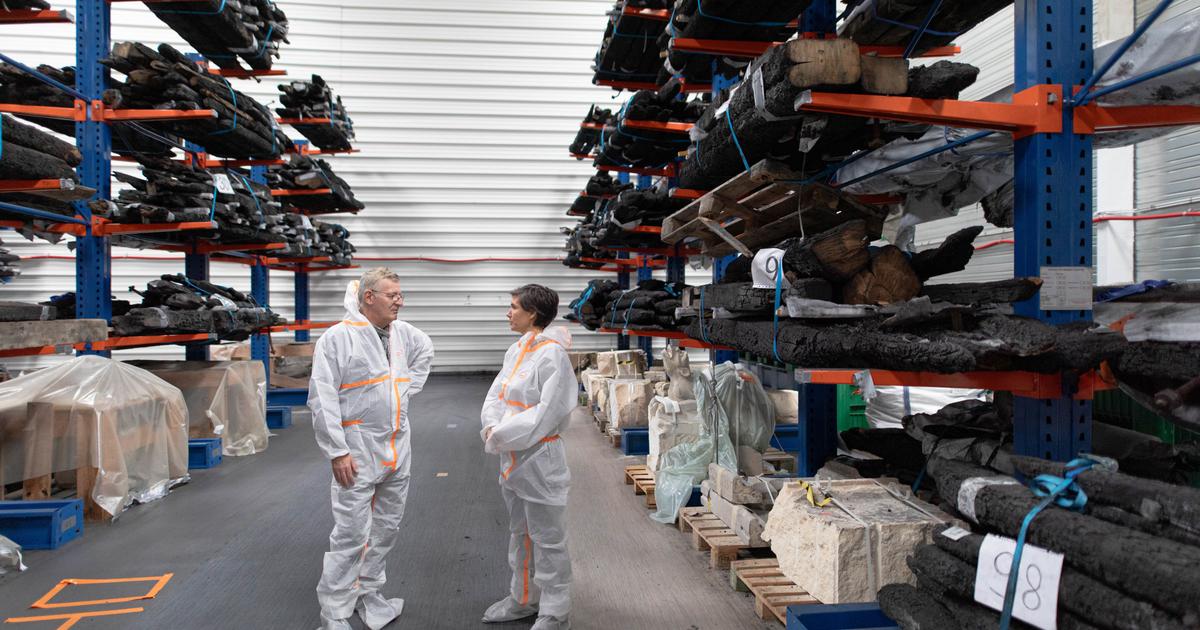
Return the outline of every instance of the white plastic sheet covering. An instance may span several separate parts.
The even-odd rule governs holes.
[[[907,415],[920,414],[935,414],[943,408],[955,402],[972,399],[979,400],[987,400],[989,390],[957,388],[934,388],[891,386],[875,386],[876,395],[868,400],[866,414],[868,422],[872,429],[889,428],[902,428],[902,418]]]
[[[56,366],[33,372],[0,384],[0,484],[18,483],[66,471],[75,471],[79,497],[85,500],[85,514],[90,518],[114,517],[134,502],[145,503],[165,496],[171,487],[188,479],[188,414],[181,390],[139,367],[97,356],[81,356]]]
[[[9,572],[26,570],[26,566],[23,563],[20,545],[6,537],[0,535],[0,576],[4,575]]]
[[[181,390],[188,408],[189,422],[189,438],[222,438],[222,453],[229,456],[246,456],[265,451],[268,445],[269,433],[266,423],[266,384],[264,364],[260,361],[137,361],[129,363],[148,370]]]
[[[923,159],[847,187],[846,191],[855,194],[904,193],[903,216],[896,242],[902,249],[912,244],[912,228],[919,223],[954,216],[959,209],[975,203],[1013,178],[1013,143],[1010,135],[997,133],[983,139]],[[1200,52],[1200,22],[1187,15],[1154,24],[1098,82],[1094,89],[1098,90],[1164,66]],[[1200,105],[1200,64],[1193,64],[1167,74],[1101,97],[1096,101],[1102,106],[1160,105]],[[839,170],[835,180],[845,182],[975,133],[977,130],[935,127],[918,140],[898,139]],[[1129,145],[1171,132],[1171,127],[1096,134],[1096,148],[1109,148]],[[1121,39],[1095,48],[1096,67],[1114,54]]]
[[[696,400],[677,401],[668,397],[656,396],[648,405],[649,425],[649,452],[647,456],[647,467],[653,472],[659,469],[662,454],[667,452],[679,445],[695,442],[700,438],[703,427]]]

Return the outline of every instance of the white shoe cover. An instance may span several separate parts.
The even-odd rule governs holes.
[[[352,630],[352,627],[349,623],[348,619],[331,619],[322,614],[321,618],[322,624],[317,630]]]
[[[570,625],[568,617],[560,618],[548,616],[540,616],[530,630],[569,630]]]
[[[379,593],[375,592],[363,596],[356,604],[356,611],[367,627],[371,630],[380,630],[400,616],[404,605],[404,600],[400,598],[384,599]]]
[[[513,621],[523,619],[537,614],[538,610],[534,607],[524,606],[520,605],[509,596],[491,605],[484,614],[482,621],[484,623],[499,623]]]

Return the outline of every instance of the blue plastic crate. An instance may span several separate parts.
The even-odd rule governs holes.
[[[798,452],[802,450],[799,424],[793,424],[789,425],[776,425],[771,445],[780,450],[787,452]]]
[[[191,438],[189,442],[189,454],[188,469],[208,469],[220,464],[222,460],[222,443],[221,438]]]
[[[684,507],[699,507],[702,505],[701,500],[701,487],[697,485],[694,486],[687,502]]]
[[[788,606],[786,630],[899,630],[899,626],[880,611],[878,603],[857,603],[855,604],[821,605],[806,605]]]
[[[292,407],[268,407],[267,410],[266,420],[268,428],[273,429],[282,429],[292,427]]]
[[[0,501],[0,533],[22,546],[23,550],[40,550],[55,549],[82,534],[84,524],[83,509],[83,501],[79,499],[70,500],[20,501]]]
[[[649,455],[649,432],[648,428],[622,428],[622,448],[625,456]]]

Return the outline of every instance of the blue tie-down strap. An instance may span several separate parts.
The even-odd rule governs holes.
[[[222,135],[230,133],[237,129],[238,125],[238,115],[236,91],[231,86],[227,79],[222,78],[230,94],[233,107],[233,126],[229,128],[211,132],[207,135]]]
[[[1108,302],[1118,300],[1129,296],[1147,292],[1151,290],[1164,288],[1173,284],[1171,281],[1161,280],[1148,280],[1141,283],[1133,284],[1122,287],[1110,289],[1102,293],[1096,298],[1095,302]]]
[[[1034,519],[1043,509],[1052,504],[1064,509],[1081,512],[1087,503],[1087,495],[1077,484],[1075,480],[1077,476],[1095,465],[1095,461],[1085,458],[1079,458],[1067,463],[1065,477],[1059,477],[1051,475],[1038,475],[1029,486],[1035,495],[1043,498],[1025,517],[1020,528],[1010,569],[1004,600],[1000,625],[1001,630],[1008,630],[1011,622],[1021,558],[1029,527]]]
[[[751,169],[751,167],[741,145],[734,127],[730,112],[730,107],[726,107],[725,114],[729,127],[732,139],[744,166],[744,170],[748,173]]]
[[[700,286],[700,299],[699,322],[702,340],[706,343],[711,343],[708,338],[704,322],[704,314],[705,306],[704,308],[705,296],[705,286]]]
[[[609,326],[612,327],[616,325],[616,312],[620,301],[629,290],[623,290],[621,294],[618,299],[614,301],[610,314]]]
[[[779,317],[779,312],[781,305],[783,272],[782,267],[782,258],[779,258],[776,271],[773,318],[773,354],[776,361],[780,363],[785,363],[780,357],[778,351]]]
[[[883,23],[913,31],[922,31],[921,25],[914,25],[889,19],[878,15],[876,8],[876,3],[872,2],[869,6],[871,20]],[[946,37],[957,37],[963,34],[958,32],[943,32],[925,28],[923,34]]]

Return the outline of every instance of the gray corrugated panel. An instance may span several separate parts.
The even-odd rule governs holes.
[[[1136,246],[1135,255],[1137,280],[1162,279],[1181,281],[1200,281],[1200,221],[1193,217],[1138,222],[1136,230]],[[1183,207],[1174,209],[1189,209]]]
[[[563,214],[594,169],[567,157],[567,147],[591,103],[612,104],[611,91],[591,85],[591,66],[612,0],[517,0],[512,2],[407,0],[403,4],[362,0],[291,0],[283,7],[291,21],[290,44],[284,47],[277,67],[287,69],[288,77],[234,82],[236,88],[273,107],[278,97],[276,83],[320,73],[343,99],[356,124],[360,154],[328,159],[369,208],[359,216],[325,217],[350,229],[365,267],[386,263],[365,260],[379,257],[538,258],[561,256],[563,239],[557,228],[574,223]],[[418,262],[392,262],[404,280],[408,304],[403,316],[434,334],[438,369],[494,368],[513,339],[504,318],[509,289],[528,282],[543,282],[559,291],[565,305],[594,274],[567,269],[558,263],[498,262],[453,265]],[[63,25],[33,25],[5,33],[4,51],[27,63],[74,64],[74,29]],[[74,266],[70,261],[27,261],[23,276],[0,289],[3,299],[39,300],[74,288]],[[112,39],[189,47],[144,7],[114,5]],[[312,320],[340,319],[344,285],[358,270],[312,275]],[[179,256],[163,262],[128,259],[114,261],[113,289],[118,298],[129,298],[128,287],[183,268]],[[292,315],[293,276],[271,272],[271,301],[281,314]],[[248,269],[242,265],[212,264],[212,279],[248,291]],[[71,255],[64,245],[25,244],[16,236],[3,235],[19,255]],[[579,347],[610,348],[616,340],[572,326]],[[178,348],[125,351],[118,356],[182,355]],[[115,255],[152,256],[156,253],[117,249]]]

